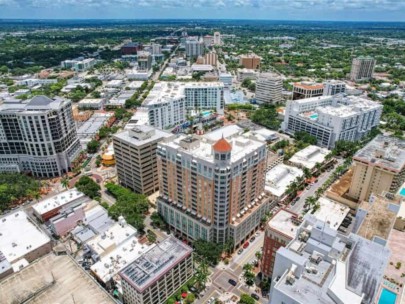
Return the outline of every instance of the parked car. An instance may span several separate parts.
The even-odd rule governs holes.
[[[251,296],[253,298],[256,300],[259,300],[260,298],[256,293],[252,293]]]
[[[256,232],[255,235],[257,237],[261,234],[258,232]]]
[[[255,236],[253,236],[250,238],[250,242],[253,242],[255,240]]]
[[[238,254],[239,256],[243,251],[243,249],[241,249],[237,252]]]
[[[237,282],[235,280],[231,279],[228,280],[228,281],[231,285],[236,286],[237,284]]]
[[[249,242],[248,241],[244,243],[243,248],[245,249],[249,246]]]

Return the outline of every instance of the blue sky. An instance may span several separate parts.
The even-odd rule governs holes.
[[[154,18],[163,19],[167,18],[202,19],[206,18],[217,19],[263,19],[286,20],[330,20],[353,21],[405,21],[405,0],[0,0],[0,18],[27,18],[34,19],[38,18],[57,19],[91,18],[104,19],[145,19]]]

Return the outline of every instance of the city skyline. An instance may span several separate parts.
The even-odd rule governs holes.
[[[88,0],[84,1],[68,0],[51,1],[47,0],[0,0],[0,18],[43,19],[168,19],[194,19],[195,14],[198,9],[198,19],[247,19],[280,20],[327,21],[403,21],[403,14],[405,10],[405,3],[394,0],[358,0],[354,1],[318,0],[296,0],[292,1],[282,0],[240,0],[236,1],[222,0],[218,1],[202,0],[191,2],[181,0],[167,1],[169,0],[135,1],[128,0],[98,1]]]

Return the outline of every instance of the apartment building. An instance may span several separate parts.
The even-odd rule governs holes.
[[[194,273],[192,253],[192,249],[172,236],[155,245],[150,249],[142,254],[120,272],[123,293],[124,303],[129,304],[146,304],[165,303],[167,299],[191,278]]]
[[[262,251],[261,270],[262,274],[267,277],[271,277],[273,271],[276,255],[277,250],[281,247],[285,247],[289,242],[295,238],[300,222],[298,215],[288,210],[280,209],[267,224],[265,228],[264,242]]]
[[[204,57],[204,64],[208,65],[212,65],[213,67],[217,66],[218,57],[217,53],[213,52],[208,52],[210,53],[206,53]]]
[[[264,179],[267,153],[265,143],[237,134],[221,138],[220,129],[215,131],[215,137],[209,133],[201,137],[181,136],[172,141],[161,143],[157,146],[160,196],[157,201],[158,210],[178,237],[187,241],[202,239],[223,244],[228,240],[233,239],[235,247],[240,245],[249,238],[260,225],[260,219],[270,209],[269,199],[264,192]]]
[[[359,58],[354,58],[352,61],[352,65],[350,75],[350,80],[355,81],[368,80],[372,78],[373,76],[374,69],[376,64],[376,60],[370,57],[357,57]]]
[[[156,154],[157,144],[164,139],[171,138],[172,134],[150,126],[145,125],[141,126],[137,126],[131,129],[122,132],[113,136],[113,143],[116,162],[117,174],[120,184],[136,192],[149,195],[159,190],[158,176],[156,158]]]
[[[214,109],[216,113],[223,114],[224,112],[224,104],[223,91],[224,85],[220,82],[197,82],[193,83],[183,83],[183,88],[186,101],[187,110],[210,110]]]
[[[293,100],[295,100],[309,98],[313,97],[322,96],[324,92],[324,84],[315,83],[311,82],[298,82],[293,84]]]
[[[161,44],[153,43],[152,43],[151,47],[152,55],[158,55],[162,54],[162,46]]]
[[[261,62],[261,57],[253,53],[249,53],[249,54],[239,56],[239,64],[243,66],[244,68],[248,69],[252,69],[254,70],[259,69]]]
[[[58,98],[51,99],[45,96],[35,96],[30,101],[9,102],[11,103],[4,102],[0,107],[0,172],[26,172],[31,174],[36,177],[44,178],[55,177],[64,174],[70,170],[73,160],[79,155],[81,148],[77,135],[72,112],[71,101],[66,99]]]
[[[282,303],[295,304],[305,303],[318,304],[324,303],[337,304],[345,303],[356,304],[370,304],[375,303],[380,286],[391,251],[385,246],[352,233],[348,235],[342,235],[336,230],[331,228],[327,222],[321,221],[308,214],[304,217],[304,221],[299,227],[296,236],[286,247],[282,247],[277,250],[272,276],[270,304],[278,304]]]
[[[355,154],[353,158],[353,175],[350,187],[347,195],[356,200],[360,201],[369,200],[371,195],[380,195],[385,191],[395,193],[405,181],[405,140],[387,136],[379,135]]]
[[[283,82],[281,78],[277,74],[273,73],[261,73],[258,78],[256,82],[256,96],[255,96],[257,103],[262,104],[274,104],[283,102],[282,94]]]
[[[221,45],[221,36],[220,32],[214,32],[214,36],[213,41],[215,46],[217,46]]]
[[[203,39],[200,39],[196,37],[194,37],[187,39],[185,42],[186,56],[189,58],[197,58],[198,56],[202,56],[204,53],[204,43]]]
[[[304,131],[317,138],[319,146],[330,148],[334,147],[336,141],[340,140],[353,141],[359,140],[369,133],[372,128],[378,126],[382,111],[382,104],[364,98],[353,96],[346,96],[339,94],[332,96],[325,96],[289,101],[287,103],[284,120],[282,124],[281,129],[287,133],[292,134],[298,131]]]
[[[209,47],[210,46],[214,43],[213,36],[209,35],[205,35],[204,37],[203,35],[203,42],[205,47]]]
[[[325,82],[324,83],[324,88],[323,95],[326,96],[330,96],[342,93],[346,93],[346,85],[344,82],[336,80],[330,80]]]

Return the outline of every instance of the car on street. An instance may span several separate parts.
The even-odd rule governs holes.
[[[261,234],[258,232],[256,232],[255,235],[257,237]]]
[[[255,240],[255,236],[253,236],[250,238],[250,242],[253,242]]]
[[[207,301],[207,304],[210,304],[215,303],[215,299],[216,298],[212,297]]]
[[[247,241],[246,241],[243,246],[244,250],[245,249],[249,246],[249,242]]]
[[[237,252],[238,254],[239,256],[243,251],[243,249],[241,249]]]
[[[228,280],[229,284],[233,285],[231,286],[236,286],[237,284],[237,282],[235,280],[231,279]]]
[[[256,300],[259,300],[260,298],[256,293],[252,293],[251,296],[253,298]]]

